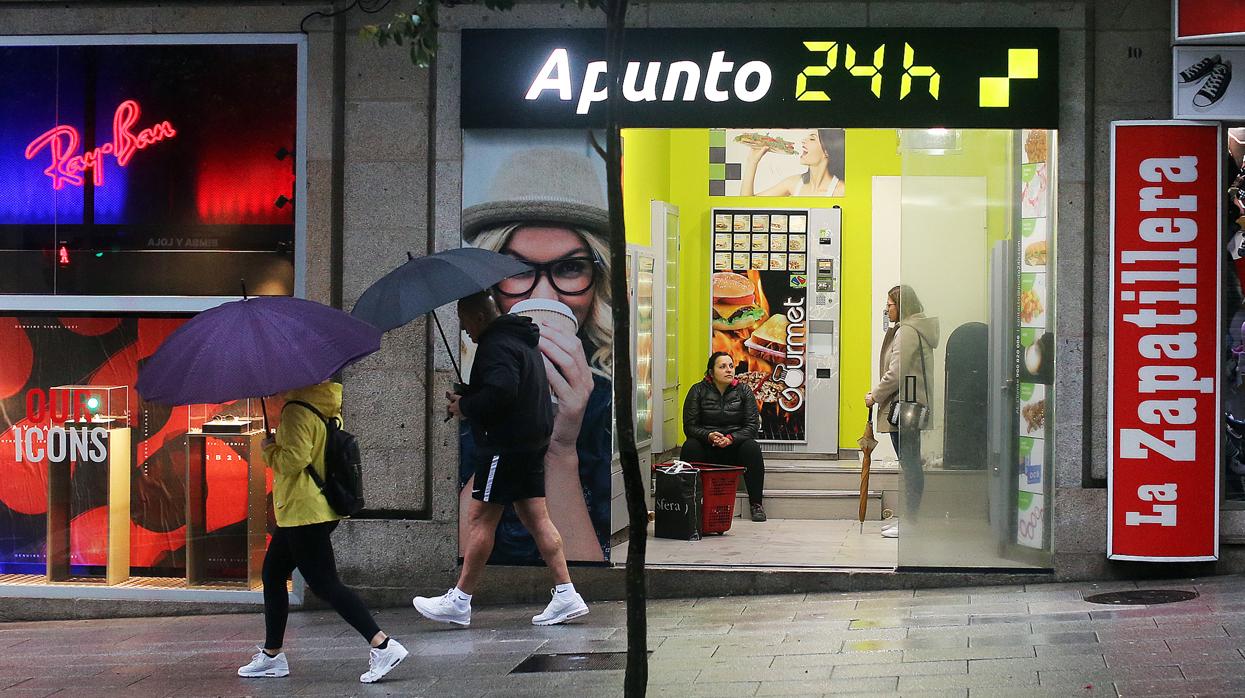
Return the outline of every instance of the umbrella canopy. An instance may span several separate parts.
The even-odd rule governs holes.
[[[512,257],[480,248],[457,248],[421,257],[409,257],[408,261],[373,284],[362,294],[351,312],[353,316],[367,322],[384,331],[401,326],[441,306],[490,288],[505,278],[532,271],[530,266]]]
[[[144,400],[170,405],[206,403],[215,404],[248,397],[265,396],[323,382],[345,366],[379,349],[381,332],[374,327],[343,312],[315,302],[291,297],[257,297],[225,304],[200,313],[171,334],[141,368],[136,388]]]
[[[866,515],[868,487],[870,478],[871,454],[878,442],[875,437],[872,419],[873,410],[870,406],[864,434],[857,440],[862,453],[862,464],[859,500],[858,518],[862,528]]]

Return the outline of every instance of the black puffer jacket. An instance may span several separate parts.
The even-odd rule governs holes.
[[[459,403],[463,415],[470,421],[479,447],[491,453],[522,452],[536,451],[548,445],[552,431],[553,419],[551,395],[543,359],[538,347],[539,329],[529,318],[515,315],[502,315],[491,323],[481,336],[474,360],[466,394]]]
[[[750,388],[736,380],[721,394],[711,379],[707,378],[690,388],[685,400],[683,421],[685,434],[689,437],[707,443],[709,433],[716,431],[729,436],[736,442],[757,438],[760,431],[760,419],[756,399]]]

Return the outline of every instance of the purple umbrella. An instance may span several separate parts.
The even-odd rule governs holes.
[[[168,405],[217,404],[248,397],[261,397],[323,382],[347,365],[379,349],[381,332],[370,324],[328,306],[297,298],[264,296],[226,303],[198,314],[169,336],[140,369],[136,388],[144,400]]]

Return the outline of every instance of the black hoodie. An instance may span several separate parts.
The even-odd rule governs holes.
[[[551,395],[543,359],[538,347],[539,329],[528,317],[507,314],[499,317],[488,326],[480,337],[470,376],[470,383],[459,405],[463,414],[470,422],[478,444],[484,452],[498,453],[537,451],[547,446],[552,432],[553,418]]]

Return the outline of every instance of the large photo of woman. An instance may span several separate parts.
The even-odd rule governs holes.
[[[586,132],[529,132],[466,133],[464,144],[464,205],[462,225],[463,244],[496,251],[526,262],[533,271],[505,280],[493,289],[493,297],[501,313],[553,312],[575,320],[567,323],[541,323],[540,351],[543,356],[555,410],[553,433],[545,461],[546,502],[550,517],[563,538],[567,561],[602,562],[608,559],[612,446],[612,333],[608,241],[608,213],[605,201],[604,164],[592,149]],[[540,565],[542,561],[534,539],[508,505],[497,530],[490,564]],[[471,494],[476,441],[465,421],[460,431],[460,511],[465,514]],[[462,351],[465,374],[474,355],[474,344],[464,334]],[[460,513],[460,535],[467,524]]]
[[[721,194],[728,196],[756,196],[773,197],[804,196],[845,197],[845,133],[843,129],[828,128],[796,130],[767,129],[759,130],[725,130],[725,137],[718,136],[716,141],[722,145],[715,148],[711,139],[710,156],[711,172],[716,172],[713,166],[718,160],[725,165],[720,169],[726,179],[721,186]],[[711,195],[716,187],[711,181]]]

